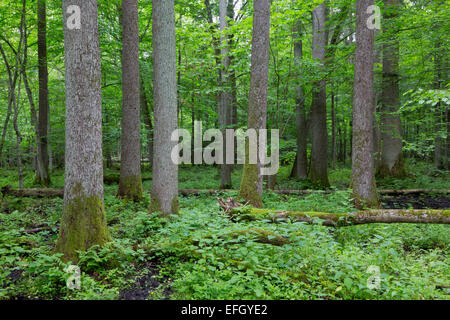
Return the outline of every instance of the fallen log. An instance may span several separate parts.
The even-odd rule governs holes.
[[[120,175],[118,174],[107,174],[106,176],[105,174],[103,179],[105,184],[111,185],[109,184],[119,183]],[[144,181],[151,181],[152,179],[152,177],[141,177],[141,180]]]
[[[334,213],[314,212],[289,211],[251,208],[234,208],[230,210],[234,219],[249,220],[270,220],[274,222],[288,220],[300,222],[313,223],[318,219],[323,220],[323,226],[339,227],[375,223],[411,223],[434,224],[450,224],[450,210],[418,210],[408,209],[392,210],[388,209],[382,210],[369,210],[344,214]]]
[[[63,189],[41,188],[35,188],[13,189],[9,186],[5,186],[0,190],[2,194],[7,195],[7,194],[19,197],[63,197]],[[417,194],[434,193],[449,194],[450,190],[426,189],[413,189],[409,190],[379,190],[378,192],[383,195],[410,194]],[[233,192],[238,192],[238,190],[232,189],[180,189],[179,194],[184,196],[199,195],[205,194],[210,195]],[[302,195],[320,193],[324,193],[326,194],[338,191],[347,191],[345,190],[272,190],[273,193],[288,195],[296,195],[294,194]],[[118,182],[119,176],[105,176],[105,181],[107,180],[106,184],[114,183]],[[151,177],[143,177],[142,181],[151,180]]]
[[[229,197],[226,201],[218,199],[219,205],[232,220],[245,220],[249,221],[260,220],[268,220],[274,222],[287,221],[285,220],[300,222],[313,223],[319,219],[323,225],[333,227],[339,227],[356,225],[374,223],[413,223],[436,224],[450,224],[450,210],[430,210],[426,209],[422,210],[405,209],[393,210],[389,209],[369,210],[350,213],[333,213],[292,211],[254,208],[241,205]]]
[[[4,195],[12,195],[16,197],[63,197],[64,191],[63,189],[41,188],[19,189],[13,189],[9,186],[4,186],[6,187],[2,187],[0,191]]]
[[[379,194],[385,195],[410,194],[420,194],[433,193],[450,194],[450,190],[430,189],[411,189],[401,190],[385,189],[377,190]],[[350,191],[350,189],[335,189],[331,190],[270,190],[276,194],[289,195],[297,195],[320,194],[328,194],[341,191]],[[210,194],[214,194],[232,192],[237,192],[240,190],[232,189],[180,189],[179,193],[186,196],[193,195]]]

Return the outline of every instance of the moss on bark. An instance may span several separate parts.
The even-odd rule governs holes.
[[[111,240],[107,227],[103,201],[99,196],[88,197],[83,195],[79,195],[71,200],[64,207],[59,236],[56,244],[55,251],[65,254],[63,258],[66,261],[78,262],[78,257],[77,251],[84,251],[95,245],[102,245]]]
[[[119,197],[124,198],[132,199],[134,201],[138,201],[142,200],[143,195],[142,180],[140,175],[135,176],[121,177],[120,176],[118,193]]]
[[[386,163],[381,163],[378,169],[377,170],[377,176],[380,177],[386,177],[403,178],[407,176],[407,175],[406,171],[404,167],[404,163],[402,155],[400,155],[400,156],[394,164],[392,168],[390,170]]]
[[[160,212],[162,212],[165,214],[163,215],[168,216],[171,214],[178,214],[179,212],[179,201],[178,197],[174,197],[171,202],[171,211],[170,213],[164,212],[163,211],[162,209],[161,202],[158,197],[156,197],[153,193],[152,195],[150,204],[148,208],[149,213]]]
[[[259,169],[257,165],[253,164],[246,164],[244,167],[244,173],[243,171],[239,194],[239,198],[247,202],[253,206],[258,208],[262,207],[262,196],[260,192],[261,187],[259,185]]]

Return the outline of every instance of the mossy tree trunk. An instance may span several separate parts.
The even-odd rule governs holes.
[[[328,164],[328,137],[326,121],[327,120],[326,105],[326,79],[317,80],[313,85],[313,90],[311,107],[310,120],[312,143],[309,175],[311,182],[323,187],[328,187],[329,185],[327,168]],[[314,9],[312,14],[313,28],[313,58],[319,61],[324,69],[326,49],[328,39],[328,33],[326,25],[327,8],[324,0],[322,4]]]
[[[170,140],[172,133],[177,127],[177,98],[175,21],[174,0],[154,0],[153,3],[152,21],[153,25],[153,64],[154,68],[153,72],[154,90],[154,132],[153,175],[150,212],[160,211],[166,214],[177,214],[179,209],[178,200],[178,166],[171,160],[171,152],[176,143]]]
[[[140,126],[140,116],[139,93],[140,89],[139,68],[139,42],[138,19],[138,9],[137,0],[122,0],[122,123],[120,177],[119,182],[118,195],[138,201],[142,198],[141,159]]]
[[[103,198],[102,121],[101,90],[101,72],[97,15],[97,1],[73,0],[63,0],[65,62],[66,106],[66,133],[64,207],[61,223],[60,231],[55,250],[64,254],[64,260],[78,261],[76,250],[83,251],[94,245],[101,245],[111,240],[107,229]],[[71,5],[79,6],[80,10],[80,25],[72,24],[70,18],[77,12],[68,10]]]
[[[376,188],[374,169],[373,136],[374,101],[373,80],[374,52],[374,30],[367,27],[367,21],[370,17],[366,9],[373,4],[373,0],[357,0],[356,7],[356,37],[355,60],[355,72],[353,102],[353,121],[352,184],[354,201],[357,208],[370,207],[378,207],[379,203]]]
[[[248,129],[264,129],[266,128],[267,91],[268,83],[269,49],[270,27],[270,0],[262,0],[254,2],[252,45],[250,85],[248,116]],[[255,207],[262,207],[262,177],[260,173],[261,164],[259,158],[256,164],[249,164],[249,145],[247,140],[246,153],[246,160],[244,166],[239,195],[239,197],[244,199]]]
[[[385,7],[384,20],[384,32],[388,32],[392,40],[383,44],[382,91],[381,130],[382,140],[381,163],[377,173],[381,176],[387,176],[400,177],[405,176],[405,172],[402,153],[402,135],[400,115],[396,114],[400,105],[399,80],[399,41],[395,29],[394,23],[400,5],[398,0],[384,0]]]

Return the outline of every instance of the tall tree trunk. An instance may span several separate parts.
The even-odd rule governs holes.
[[[118,195],[138,201],[142,198],[141,163],[140,120],[140,113],[139,96],[140,88],[139,65],[139,41],[138,18],[138,7],[137,0],[122,0],[122,45],[122,123],[120,177],[119,182]]]
[[[19,107],[20,103],[21,83],[21,76],[19,76],[18,88],[17,101],[15,98],[13,103],[14,107],[13,125],[15,133],[16,133],[16,150],[17,166],[18,172],[19,188],[23,188],[23,178],[22,157],[21,146],[22,136],[19,129],[18,123]],[[18,54],[19,56],[19,51]]]
[[[356,37],[355,60],[355,72],[353,102],[353,114],[352,169],[352,180],[353,196],[356,208],[371,207],[378,207],[379,203],[377,193],[374,173],[373,146],[373,129],[372,129],[374,114],[373,72],[374,60],[374,30],[367,27],[367,22],[369,15],[366,9],[373,4],[375,0],[357,0],[356,5]]]
[[[232,189],[231,174],[232,165],[226,164],[226,157],[227,153],[231,153],[235,150],[227,150],[226,136],[225,131],[226,127],[231,124],[232,116],[232,109],[233,97],[230,88],[229,69],[230,65],[228,45],[228,36],[224,34],[228,28],[227,13],[228,15],[228,0],[219,0],[219,14],[221,37],[221,45],[222,43],[221,55],[222,59],[220,71],[220,80],[222,88],[220,93],[219,112],[219,120],[223,138],[223,162],[220,167],[221,177],[221,182],[220,189]]]
[[[141,74],[140,85],[140,100],[141,110],[146,131],[147,147],[147,159],[148,157],[150,167],[152,167],[153,162],[153,158],[152,154],[153,150],[153,132],[151,115],[149,110],[148,101],[142,77]]]
[[[308,135],[307,128],[306,110],[304,92],[302,85],[297,85],[295,90],[296,94],[295,96],[296,110],[296,124],[297,146],[297,152],[291,176],[298,179],[307,179],[307,139]],[[293,36],[294,38],[294,59],[297,70],[299,70],[301,66],[301,61],[303,57],[302,34],[302,25],[300,20],[295,23]],[[301,73],[297,77],[301,77]]]
[[[312,183],[325,187],[329,187],[327,168],[328,162],[328,137],[326,121],[327,120],[326,105],[326,80],[322,79],[313,83],[313,89],[310,120],[312,139],[312,144],[309,175]],[[326,24],[327,7],[324,1],[320,6],[314,9],[312,14],[313,28],[313,58],[319,60],[323,69],[325,62],[326,47],[328,40],[328,34]]]
[[[335,92],[333,91],[331,95],[331,111],[332,131],[331,151],[332,163],[332,169],[334,170],[336,167],[336,106],[335,102],[337,102],[337,97],[335,96]]]
[[[43,185],[48,186],[50,182],[49,170],[48,141],[48,117],[49,113],[48,90],[47,50],[46,39],[46,0],[37,0],[38,12],[38,62],[39,84],[39,105],[37,151],[37,174],[35,182]]]
[[[179,209],[178,194],[178,166],[171,160],[171,152],[176,143],[171,140],[171,135],[173,131],[177,129],[177,113],[176,56],[175,21],[174,0],[154,0],[152,16],[153,21],[153,58],[154,74],[153,78],[154,84],[154,131],[153,176],[151,196],[152,200],[150,211],[160,211],[166,214],[177,214]]]
[[[401,177],[406,174],[403,163],[402,148],[402,135],[400,115],[395,114],[400,106],[399,79],[399,42],[398,37],[392,29],[394,28],[394,19],[396,18],[399,5],[399,0],[384,0],[385,8],[384,20],[385,32],[389,32],[393,39],[390,43],[383,44],[382,99],[381,129],[382,141],[381,164],[378,170],[378,175],[385,176]]]
[[[266,129],[266,121],[268,74],[269,56],[270,20],[270,0],[262,0],[254,2],[252,46],[250,84],[248,118],[248,129],[255,129],[258,133],[260,129]],[[247,142],[246,160],[244,166],[239,196],[247,201],[253,206],[258,207],[262,207],[262,177],[260,173],[261,164],[259,158],[256,164],[249,164],[249,146]]]
[[[77,250],[84,251],[94,245],[102,245],[111,239],[107,228],[103,197],[102,123],[101,86],[101,72],[99,38],[97,18],[97,0],[63,0],[65,61],[66,107],[66,133],[64,207],[59,236],[55,250],[64,254],[64,260],[78,261]],[[78,29],[76,23],[72,24],[73,18],[77,16],[77,10],[72,6],[77,6],[80,10],[80,24]]]

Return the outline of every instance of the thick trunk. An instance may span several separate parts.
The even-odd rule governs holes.
[[[393,39],[390,43],[383,44],[383,68],[382,75],[383,79],[382,88],[382,100],[381,129],[382,141],[381,164],[378,173],[382,176],[386,176],[401,177],[405,175],[402,153],[402,135],[400,115],[396,114],[400,105],[399,80],[399,42],[398,37],[392,30],[394,27],[394,21],[399,4],[399,0],[384,0],[385,8],[386,12],[384,18],[385,32],[390,32]]]
[[[65,177],[64,206],[59,236],[55,250],[64,254],[64,259],[74,262],[78,260],[77,250],[83,251],[94,245],[101,245],[111,240],[107,229],[103,197],[102,123],[101,88],[101,73],[99,39],[97,19],[97,1],[73,0],[63,0],[65,61],[66,109]],[[81,10],[79,29],[76,24],[71,24],[71,16],[76,14],[68,8],[76,6]]]
[[[251,65],[250,86],[248,116],[248,129],[256,129],[257,133],[261,129],[266,129],[267,90],[268,82],[269,49],[270,27],[270,0],[261,0],[254,3],[253,26],[252,44]],[[243,171],[240,190],[239,197],[244,199],[254,206],[258,207],[262,206],[262,177],[260,173],[261,164],[259,160],[254,164],[249,164],[249,147],[247,142],[246,153],[246,159]]]
[[[312,144],[309,175],[312,183],[325,187],[329,186],[327,169],[328,153],[328,136],[326,122],[327,118],[326,109],[326,79],[316,81],[313,85],[313,91],[310,118],[310,122],[312,138]],[[319,61],[323,69],[325,63],[326,47],[328,40],[328,34],[326,24],[327,9],[324,1],[320,6],[314,9],[312,14],[313,28],[313,58]]]
[[[374,105],[373,82],[374,50],[374,31],[367,27],[366,23],[369,18],[367,12],[367,8],[373,4],[373,0],[357,0],[356,9],[356,37],[355,60],[355,72],[353,102],[353,114],[352,169],[352,183],[354,203],[357,208],[370,207],[378,207],[379,203],[376,189],[376,185],[374,171],[373,148],[373,131]]]
[[[138,9],[137,0],[122,0],[122,45],[122,119],[121,152],[120,177],[118,192],[118,196],[129,198],[137,201],[142,199],[141,160],[140,125],[140,112],[139,97],[140,89],[139,66],[139,42],[138,19]]]
[[[46,0],[37,0],[38,12],[38,63],[39,85],[39,113],[38,118],[37,161],[37,171],[36,182],[45,186],[48,186],[50,182],[49,170],[48,141],[48,118],[49,112],[48,89],[47,51],[46,38]]]
[[[153,78],[154,84],[154,135],[153,170],[153,179],[151,195],[151,204],[150,211],[160,211],[166,214],[177,214],[179,209],[178,196],[178,166],[172,161],[171,156],[172,150],[177,142],[171,141],[172,132],[177,129],[177,110],[176,61],[175,20],[174,4],[174,0],[154,0],[152,16],[153,21],[153,58],[154,74]]]

